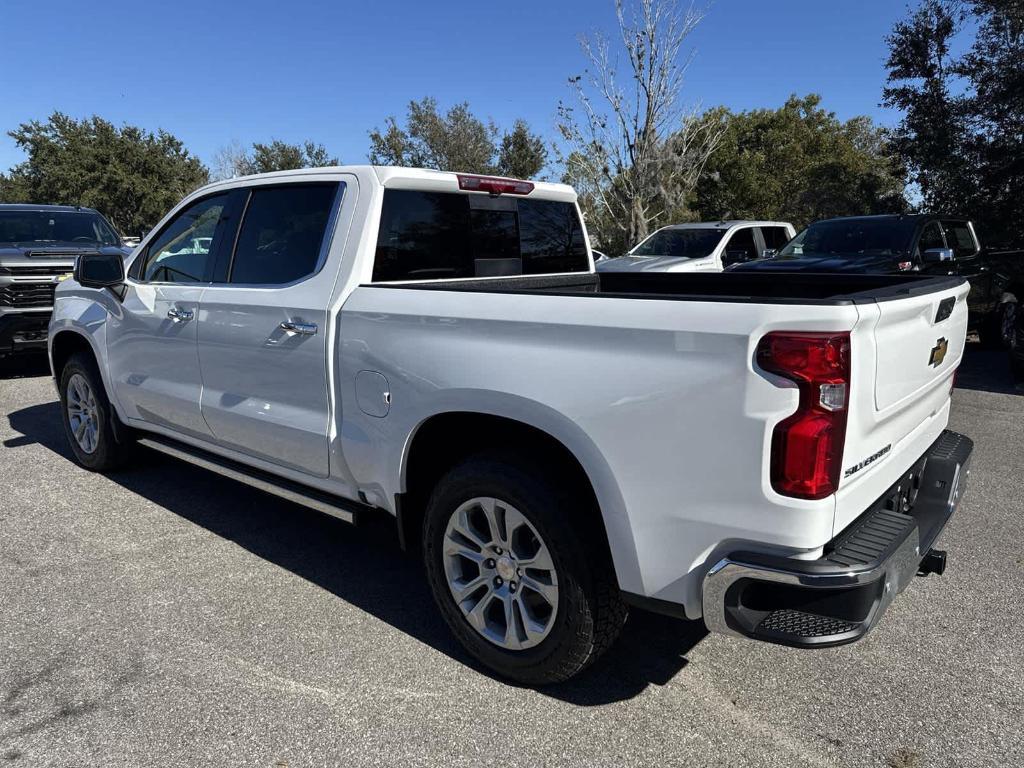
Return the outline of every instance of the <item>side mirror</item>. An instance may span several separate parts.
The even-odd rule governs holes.
[[[123,284],[125,279],[124,258],[122,254],[88,253],[77,257],[73,277],[83,287],[98,288],[116,287]]]
[[[761,258],[769,259],[775,257],[778,253],[777,249],[771,248],[767,248],[762,251]]]
[[[927,264],[932,264],[944,262],[951,262],[955,260],[955,254],[952,248],[931,248],[924,251],[922,255],[922,261]]]
[[[595,262],[607,260],[609,257],[603,252],[598,250],[592,249],[593,258]]]

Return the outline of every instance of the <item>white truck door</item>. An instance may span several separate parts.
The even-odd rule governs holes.
[[[107,358],[115,397],[128,416],[194,436],[209,437],[210,432],[200,412],[201,379],[196,343],[199,299],[213,268],[214,255],[229,228],[224,221],[229,195],[222,193],[205,197],[186,206],[154,236],[132,263],[126,282],[126,293],[120,314],[111,316],[107,324]]]
[[[202,414],[219,444],[320,478],[329,476],[328,434],[331,415],[327,366],[328,304],[337,275],[337,269],[323,269],[345,185],[336,181],[288,183],[248,188],[241,223],[222,281],[208,286],[202,295],[198,327],[198,349],[203,378]]]

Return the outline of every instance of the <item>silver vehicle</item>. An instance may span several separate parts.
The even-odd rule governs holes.
[[[733,265],[771,256],[784,246],[795,234],[794,226],[785,222],[757,221],[722,221],[713,223],[691,223],[666,226],[653,233],[622,257],[599,261],[597,271],[680,272],[712,271],[717,273]]]

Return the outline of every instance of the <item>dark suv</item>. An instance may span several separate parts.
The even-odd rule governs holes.
[[[67,206],[19,204],[0,204],[0,358],[11,353],[36,349],[45,351],[48,324],[52,310],[54,291],[57,284],[72,272],[76,257],[83,253],[116,252],[126,256],[130,251],[112,226],[103,216],[93,209]]]

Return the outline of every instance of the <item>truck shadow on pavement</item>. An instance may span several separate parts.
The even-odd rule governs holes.
[[[1024,395],[1024,383],[1016,385],[1010,371],[1008,355],[1005,350],[986,349],[976,342],[969,342],[966,347],[963,359],[957,373],[956,387],[995,393]]]
[[[0,380],[51,376],[48,358],[43,354],[21,354],[0,359]]]
[[[356,527],[140,447],[131,467],[107,476],[110,481],[280,567],[284,568],[484,675],[493,676],[469,657],[452,637],[436,609],[418,560],[399,551],[394,523],[389,515],[367,516]],[[572,681],[539,689],[543,694],[585,707],[630,699],[650,686],[667,684],[687,663],[686,655],[707,633],[702,622],[675,619],[633,611],[617,644],[589,670]],[[20,434],[3,442],[4,448],[13,449],[38,443],[71,462],[56,401],[20,409],[8,415],[11,427]]]

